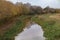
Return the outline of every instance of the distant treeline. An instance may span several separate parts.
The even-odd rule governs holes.
[[[5,20],[15,16],[25,15],[29,15],[40,14],[53,13],[60,13],[60,9],[56,9],[48,7],[44,8],[44,9],[39,6],[32,6],[32,5],[28,3],[24,4],[20,2],[18,2],[15,4],[12,3],[8,1],[0,0],[0,20],[4,19],[2,20],[6,19]]]

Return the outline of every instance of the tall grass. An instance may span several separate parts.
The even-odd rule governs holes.
[[[44,31],[44,35],[47,39],[45,40],[60,40],[60,21],[58,20],[53,19],[49,18],[50,14],[49,16],[45,15],[41,15],[43,16],[39,15],[42,17],[38,18],[40,17],[35,18],[37,17],[32,17],[32,21],[36,22],[37,23],[42,26],[42,27]]]

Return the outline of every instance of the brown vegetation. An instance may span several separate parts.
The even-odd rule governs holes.
[[[52,15],[53,13],[60,13],[60,9],[54,9],[54,8],[47,7],[43,9],[43,8],[40,7],[40,6],[32,6],[31,4],[28,3],[27,4],[23,4],[23,3],[17,2],[16,4],[14,4],[8,1],[5,1],[5,0],[0,0],[0,34],[2,34],[3,33],[3,35],[6,30],[11,29],[10,31],[12,30],[15,32],[15,30],[17,28],[18,31],[19,29],[18,29],[19,27],[17,28],[18,25],[20,26],[23,25],[25,23],[29,22],[30,19],[31,19],[31,15],[36,15],[37,14],[36,19],[39,14],[46,14],[46,13],[51,13]],[[50,16],[50,18],[60,18],[60,14],[54,16]],[[17,18],[18,24],[17,23],[15,29],[14,29],[14,27],[12,27],[13,24],[15,24],[16,21],[16,18]],[[43,21],[45,18],[40,16],[39,17]],[[9,34],[10,33],[9,31],[8,32],[7,31],[5,36],[7,35],[7,33],[10,35],[12,34]],[[24,20],[23,17],[28,16]],[[21,30],[20,31],[25,27],[20,27]],[[20,16],[22,16],[21,18]],[[23,24],[22,22],[24,22]],[[11,27],[13,28],[11,29]],[[21,21],[23,21],[21,22]],[[23,16],[24,15],[24,16]],[[29,15],[30,15],[30,16]],[[19,17],[19,18],[18,17]],[[19,20],[18,20],[19,19]],[[19,22],[20,21],[20,22]],[[21,24],[20,23],[21,23]],[[25,26],[25,25],[24,25]],[[13,29],[14,29],[14,30]],[[12,32],[11,32],[12,33]],[[14,34],[14,33],[13,33]],[[0,35],[1,36],[1,35]],[[9,37],[10,37],[10,36]]]
[[[60,14],[55,14],[57,15],[51,15],[50,18],[56,19],[60,19]]]

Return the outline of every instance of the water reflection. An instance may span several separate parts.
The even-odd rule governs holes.
[[[15,37],[15,40],[45,40],[45,38],[43,36],[43,31],[40,25],[36,24],[33,24],[33,26],[32,24],[30,28],[25,28],[23,32],[19,34],[17,34],[19,35]]]

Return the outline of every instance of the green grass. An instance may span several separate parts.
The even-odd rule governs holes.
[[[33,21],[37,23],[42,26],[42,27],[44,31],[44,35],[47,39],[45,40],[60,40],[60,21],[58,20],[52,19],[48,17],[53,14],[49,14],[45,15],[46,14],[42,15],[39,15],[43,17],[39,18],[40,17],[35,18],[37,17],[32,17],[32,21]],[[53,15],[55,15],[54,13]]]
[[[0,36],[0,40],[14,40],[15,36],[19,33],[23,31],[23,27],[24,29],[26,24],[25,21],[28,20],[29,16],[19,16],[18,19],[16,19],[15,23],[11,26],[13,27],[11,27],[7,30],[4,32],[3,36]],[[30,19],[29,18],[29,20],[30,20]]]
[[[25,23],[21,21],[18,21],[12,26],[13,27],[7,30],[4,34],[0,39],[4,39],[4,40],[8,38],[12,39],[11,38],[14,38],[16,36],[16,34],[18,34],[19,33],[22,32],[24,27],[25,27]],[[9,40],[9,39],[8,39]]]
[[[20,21],[19,21],[15,24],[14,25],[11,29],[6,32],[4,36],[8,38],[10,37],[14,37],[12,36],[19,32],[22,31],[23,27],[24,27],[24,23]]]
[[[26,23],[27,22],[31,21],[35,22],[40,25],[41,25],[44,31],[44,35],[47,39],[45,40],[60,40],[60,20],[55,19],[57,20],[50,18],[48,17],[52,15],[57,15],[55,14],[45,14],[41,15],[36,15],[38,16],[34,15],[30,16],[32,15],[25,15],[19,16],[15,23],[14,25],[13,23],[13,26],[5,32],[3,36],[0,37],[0,40],[10,40],[14,40],[14,38],[18,33],[22,32],[24,27],[25,27]],[[40,17],[39,18],[39,16],[40,16]],[[4,39],[5,38],[7,39]],[[12,38],[13,39],[11,39],[11,38]]]

